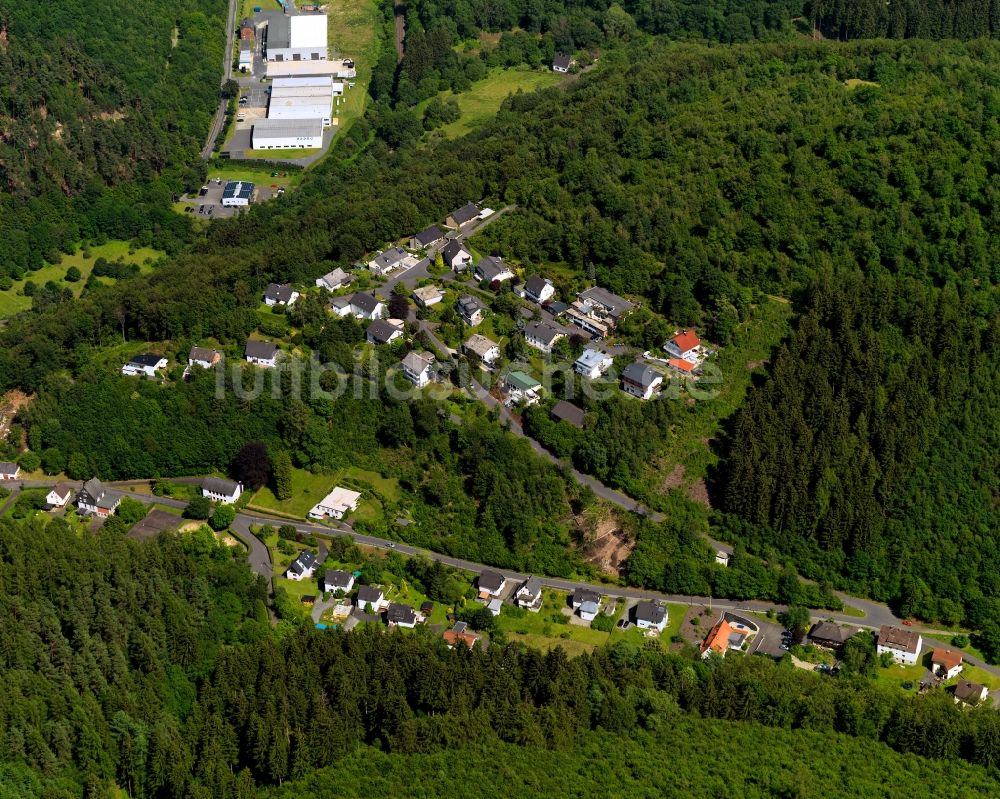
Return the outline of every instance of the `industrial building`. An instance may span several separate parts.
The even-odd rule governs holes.
[[[323,120],[319,118],[301,119],[279,119],[269,118],[254,122],[252,134],[252,146],[254,150],[285,149],[317,149],[323,147]]]
[[[249,182],[235,181],[231,181],[226,184],[223,193],[221,203],[223,207],[244,207],[249,205],[252,200],[255,189],[255,184]]]
[[[252,40],[240,40],[240,50],[238,66],[241,72],[251,72],[253,68],[253,57],[254,53]]]
[[[271,79],[287,77],[329,76],[342,80],[354,80],[357,75],[355,66],[353,61],[349,59],[336,59],[327,61],[267,61],[266,66],[266,76]]]
[[[267,60],[279,62],[322,61],[327,59],[327,38],[328,24],[326,14],[298,14],[291,16],[278,16],[269,20],[266,31],[265,52]]]
[[[287,78],[280,80],[281,85],[272,84],[268,112],[268,119],[300,120],[317,118],[321,120],[324,127],[329,126],[332,120],[333,88],[333,81],[331,77]]]

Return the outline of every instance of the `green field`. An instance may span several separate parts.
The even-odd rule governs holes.
[[[353,88],[346,87],[337,112],[339,121],[338,134],[343,134],[355,120],[363,115],[368,97],[367,90],[373,67],[379,56],[379,36],[382,30],[383,20],[379,5],[373,0],[342,0],[342,2],[326,4],[329,27],[329,40],[337,57],[348,57],[354,60],[357,74]]]
[[[288,170],[282,167],[276,168],[271,165],[259,165],[231,164],[221,161],[213,164],[208,171],[207,180],[220,178],[226,181],[233,180],[251,182],[261,186],[268,187],[273,184],[290,189],[297,186],[302,180],[303,171],[298,169]],[[272,177],[272,173],[279,172],[279,177]]]
[[[400,495],[397,480],[383,478],[377,473],[351,467],[332,474],[314,474],[304,469],[293,469],[292,480],[293,496],[287,500],[278,500],[270,487],[265,486],[256,493],[249,504],[299,519],[306,517],[310,509],[336,486],[346,483],[356,489],[369,488],[389,501],[399,501]],[[361,501],[357,512],[352,516],[356,520],[374,521],[382,515],[382,506],[379,501],[366,498]]]
[[[557,84],[562,80],[561,76],[549,70],[544,71],[527,68],[504,69],[499,67],[484,79],[473,84],[470,90],[454,95],[449,90],[439,95],[443,100],[454,96],[458,103],[461,115],[457,121],[444,126],[438,130],[447,138],[456,138],[469,132],[478,125],[494,116],[506,98],[519,90],[527,92]],[[426,102],[416,108],[421,114]]]
[[[0,319],[31,308],[32,300],[23,294],[24,284],[30,280],[39,287],[50,281],[54,281],[61,287],[69,287],[73,292],[74,296],[79,297],[98,257],[103,257],[110,261],[122,260],[127,263],[139,264],[145,272],[152,268],[151,264],[164,255],[161,251],[146,247],[138,247],[133,249],[131,243],[124,241],[112,241],[102,245],[90,247],[90,258],[85,258],[81,249],[72,255],[63,255],[61,264],[47,264],[37,271],[29,272],[23,280],[15,282],[12,288],[6,291],[0,291]],[[67,271],[71,266],[75,266],[81,271],[81,279],[74,284],[64,280]],[[114,278],[101,278],[102,281],[113,283]]]

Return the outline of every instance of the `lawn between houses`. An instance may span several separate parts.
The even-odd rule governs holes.
[[[376,521],[383,516],[383,503],[380,497],[391,503],[397,503],[401,497],[398,482],[391,478],[385,478],[376,472],[364,470],[357,467],[351,467],[329,474],[323,473],[315,474],[303,469],[292,469],[292,498],[285,500],[278,500],[270,487],[266,486],[257,491],[249,503],[249,507],[272,511],[294,518],[306,518],[314,505],[338,485],[361,490],[364,495],[356,512],[349,517],[356,521]]]
[[[22,280],[15,281],[11,289],[0,292],[0,320],[32,307],[32,298],[23,294],[24,285],[29,281],[40,287],[51,280],[62,288],[70,288],[77,299],[81,295],[97,258],[102,257],[111,262],[121,260],[126,263],[139,265],[142,272],[150,272],[153,263],[166,254],[149,247],[134,247],[130,242],[115,240],[102,245],[89,246],[89,257],[85,257],[82,247],[71,255],[63,254],[60,264],[46,264],[36,271],[28,272]],[[65,282],[66,271],[73,265],[82,273],[79,281]],[[115,278],[101,277],[101,281],[115,283]]]

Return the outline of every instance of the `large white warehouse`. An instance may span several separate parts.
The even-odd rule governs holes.
[[[341,60],[319,61],[286,61],[282,62],[268,61],[266,67],[266,73],[268,78],[276,79],[284,77],[331,76],[338,79],[349,80],[356,78],[356,69],[352,60],[345,59]]]
[[[253,150],[288,149],[318,149],[323,147],[323,124],[321,118],[301,119],[276,119],[270,118],[256,121],[253,126],[252,137]]]
[[[331,124],[331,112],[334,94],[332,77],[322,78],[284,79],[272,85],[268,111],[268,119],[305,119],[320,118],[325,127]]]
[[[314,61],[327,59],[327,35],[328,27],[327,16],[322,14],[299,14],[291,16],[278,16],[270,20],[267,25],[265,50],[267,61]]]

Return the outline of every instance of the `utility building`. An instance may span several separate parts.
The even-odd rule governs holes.
[[[289,149],[317,149],[323,147],[323,124],[320,118],[311,119],[263,119],[254,123],[252,135],[252,146],[254,150]]]
[[[273,18],[267,25],[265,51],[267,60],[280,62],[291,61],[321,61],[327,59],[327,39],[328,23],[326,14],[298,14],[291,16],[286,15]]]

